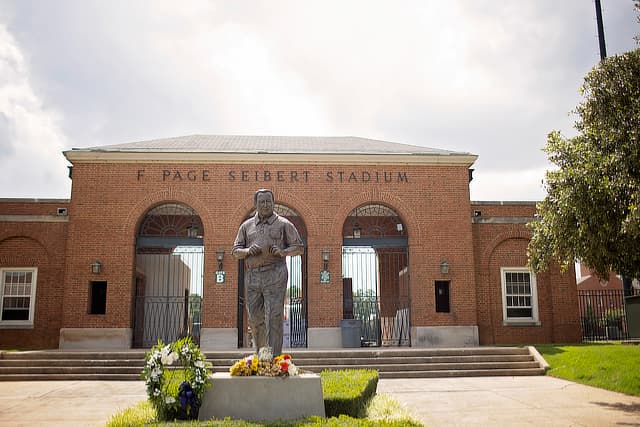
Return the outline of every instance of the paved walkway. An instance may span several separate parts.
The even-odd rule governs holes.
[[[67,426],[71,427],[104,426],[110,417],[121,410],[134,405],[138,402],[146,399],[145,384],[141,381],[31,381],[27,382],[0,382],[0,426],[5,427]]]
[[[631,426],[640,426],[640,398],[606,391],[544,376],[529,377],[508,377],[425,379],[387,379],[379,381],[378,392],[390,394],[409,409],[413,416],[429,427],[446,426]],[[129,382],[105,381],[50,381],[46,382],[0,382],[0,426],[48,426],[103,426],[113,414],[146,398],[144,385],[141,381]]]
[[[594,388],[547,376],[509,377],[414,379],[410,380],[392,379],[379,381],[378,393],[388,393],[406,406],[414,417],[420,420],[428,427],[445,426],[472,426],[476,427],[493,426],[598,426],[640,426],[640,398]]]

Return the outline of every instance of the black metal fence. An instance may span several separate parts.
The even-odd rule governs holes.
[[[158,339],[168,343],[188,335],[192,337],[194,341],[199,344],[201,322],[200,318],[201,308],[201,298],[197,296],[190,296],[186,290],[184,297],[165,296],[143,297],[135,297],[134,347],[149,347],[155,345]]]
[[[586,290],[578,292],[580,318],[582,330],[582,341],[596,341],[623,340],[629,338],[629,330],[625,307],[625,292],[622,290]],[[631,294],[627,295],[639,295],[640,291],[634,289]]]
[[[354,318],[361,321],[361,346],[381,346],[382,341],[381,322],[378,297],[359,297],[357,296],[353,298],[353,310]]]

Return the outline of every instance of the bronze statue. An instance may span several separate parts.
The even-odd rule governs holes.
[[[274,200],[273,191],[266,189],[259,189],[254,195],[255,215],[242,223],[240,227],[232,249],[234,257],[245,260],[245,282],[247,311],[256,350],[267,346],[272,348],[274,357],[281,354],[283,342],[283,315],[288,273],[285,260],[287,256],[295,256],[303,253],[304,249],[302,240],[294,225],[288,220],[274,212]]]

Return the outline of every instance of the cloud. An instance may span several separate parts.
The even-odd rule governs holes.
[[[587,70],[599,60],[593,4],[582,0],[520,2],[466,1],[334,1],[313,2],[257,0],[250,3],[196,0],[178,4],[173,1],[72,1],[48,2],[23,0],[11,2],[12,12],[4,18],[18,53],[24,55],[20,73],[36,100],[31,103],[58,131],[57,145],[82,147],[192,134],[353,135],[479,154],[475,175],[491,174],[517,175],[519,171],[545,169],[548,163],[542,150],[548,131],[558,129],[571,136],[573,118],[567,114],[579,101],[578,88]],[[637,26],[631,5],[610,2],[605,5],[605,21],[611,53],[632,48]],[[523,187],[519,197],[506,188],[502,197],[498,193],[502,185],[476,185],[477,198],[539,198],[538,180]],[[0,118],[0,139],[12,134],[15,117]],[[0,154],[15,150],[14,144],[0,147]],[[523,172],[522,179],[534,178]]]
[[[537,201],[544,199],[546,193],[543,187],[543,180],[545,176],[546,168],[541,167],[521,170],[511,170],[489,171],[476,169],[473,175],[473,179],[470,185],[470,190],[471,200],[480,201],[497,201],[504,200]]]
[[[0,24],[0,167],[2,180],[0,197],[69,197],[70,184],[66,176],[66,162],[60,153],[65,144],[65,138],[58,125],[58,115],[53,111],[46,108],[31,86],[23,55],[4,25]]]

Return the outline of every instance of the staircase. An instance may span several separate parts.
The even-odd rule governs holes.
[[[378,369],[381,378],[425,378],[450,377],[544,375],[545,363],[532,347],[474,347],[469,348],[435,349],[414,348],[340,349],[319,350],[313,349],[293,349],[289,351],[296,365],[306,371],[319,372],[323,370],[352,369]],[[45,350],[44,351],[0,352],[0,381],[59,380],[139,380],[144,363],[145,350],[131,350],[116,352]],[[213,365],[213,372],[226,372],[235,361],[251,353],[251,350],[238,350],[206,352],[207,358]]]

